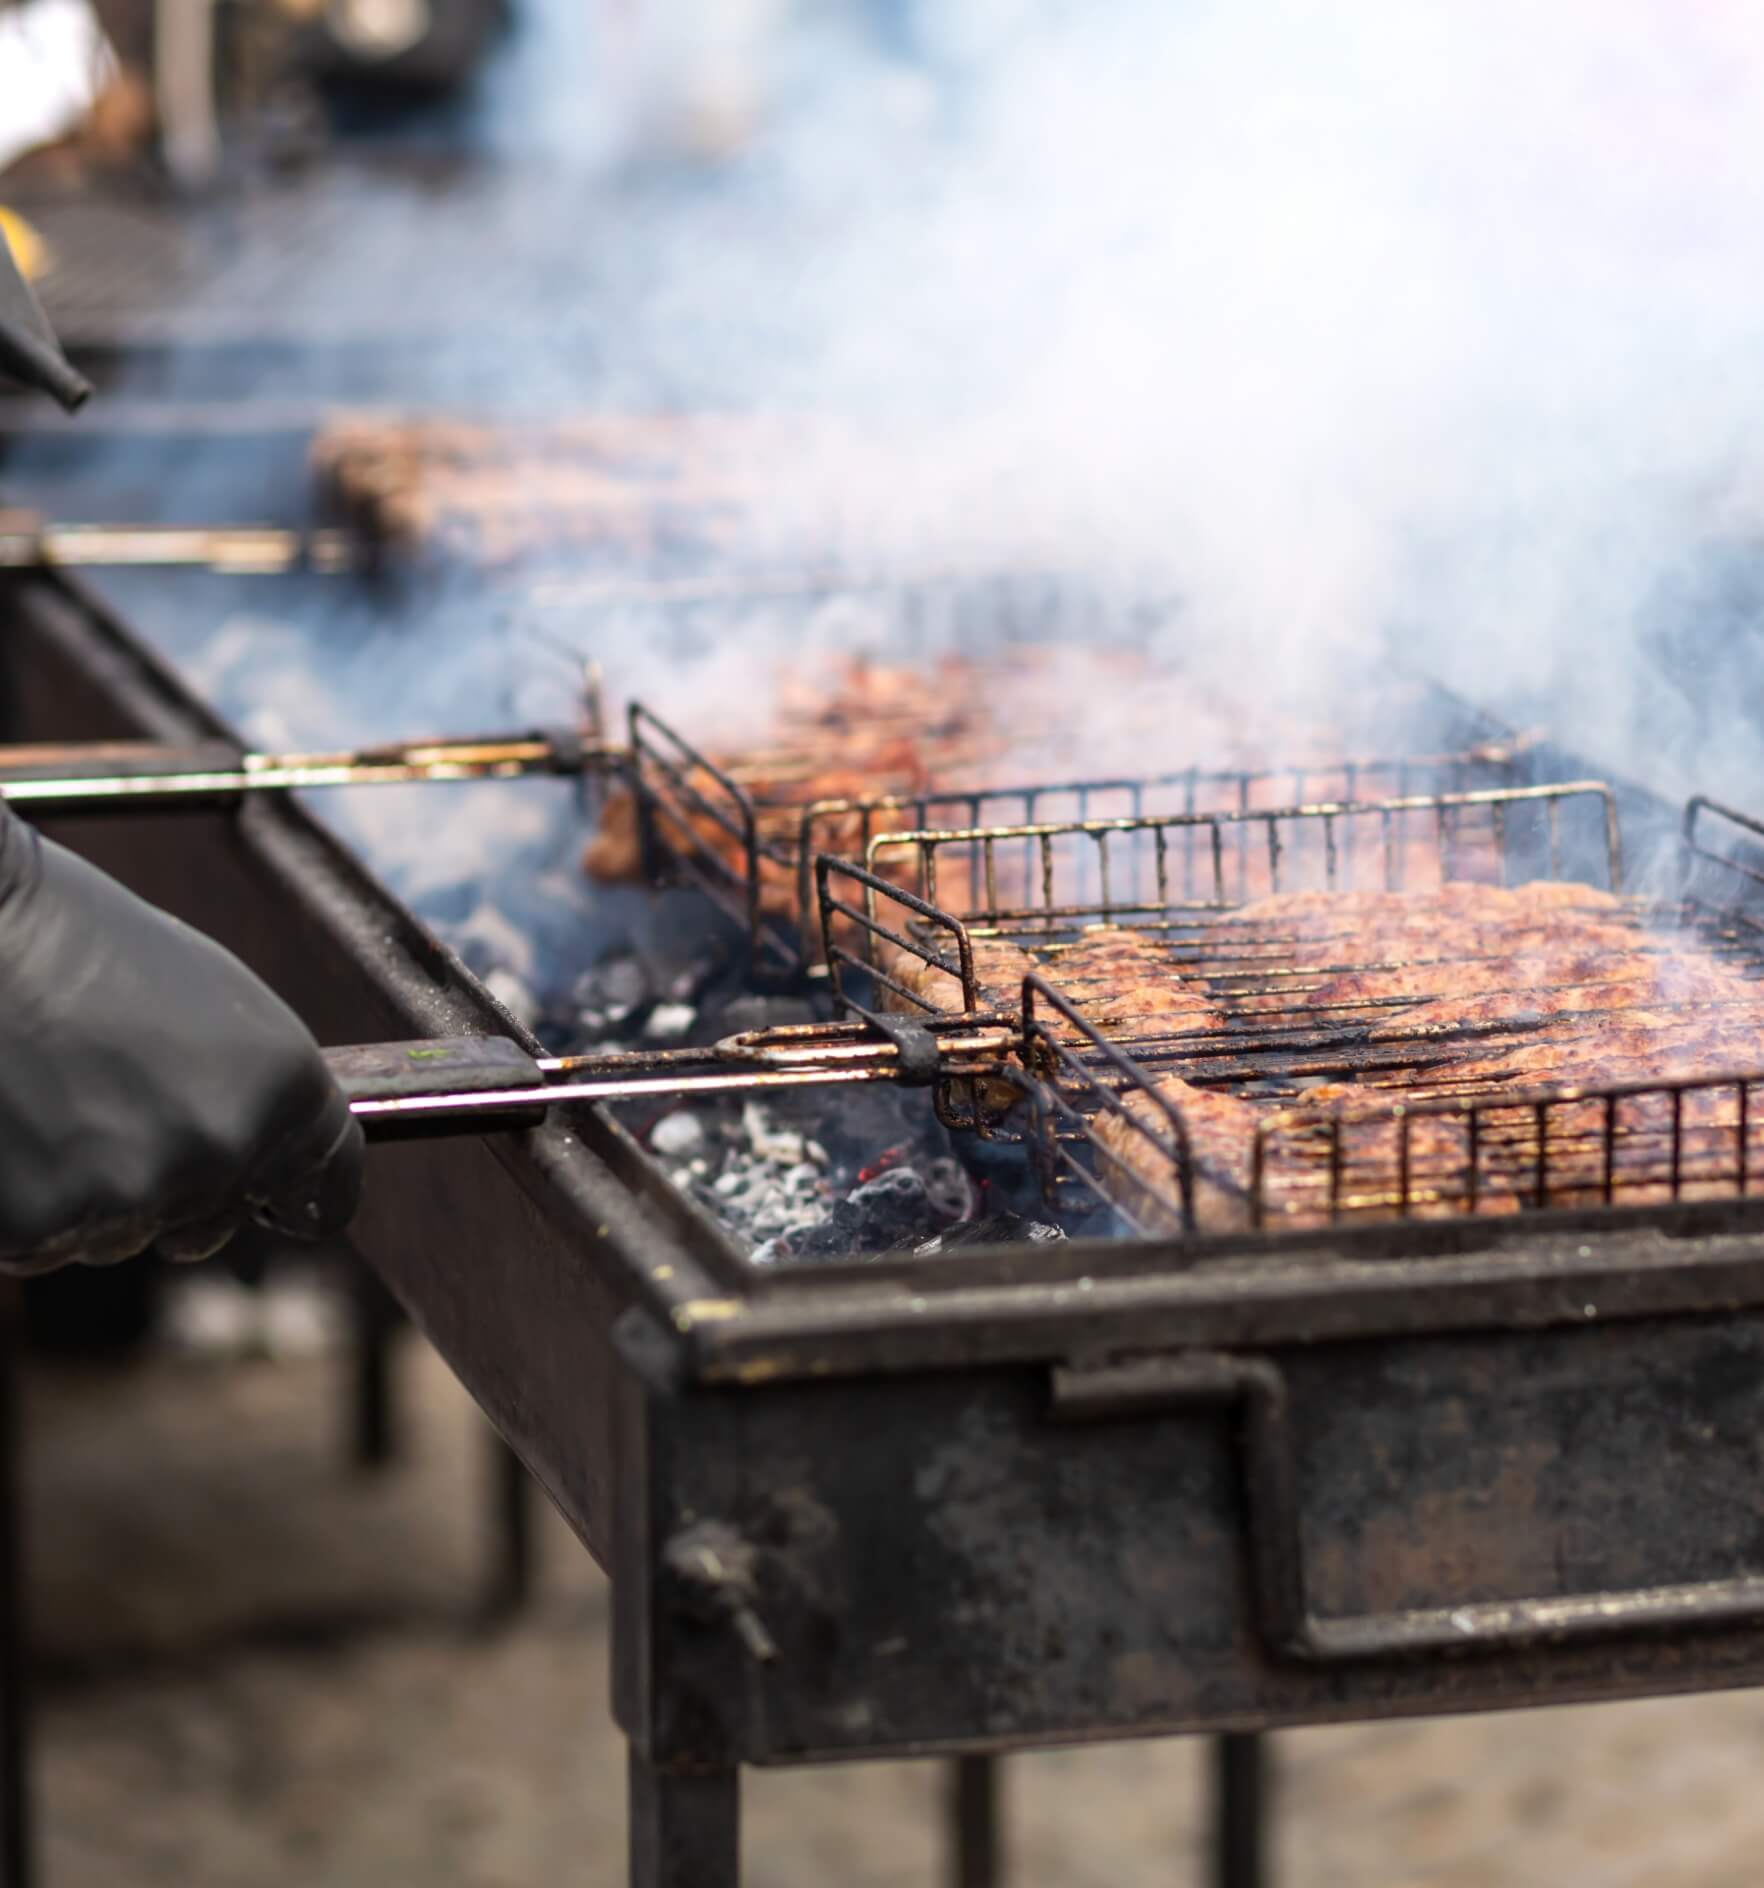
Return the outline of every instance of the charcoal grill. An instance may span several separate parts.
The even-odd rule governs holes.
[[[643,1888],[734,1883],[740,1766],[943,1753],[1629,1696],[1764,1682],[1764,1547],[1756,1521],[1756,1438],[1764,1411],[1764,1248],[1745,1202],[1563,1209],[1528,1217],[1358,1223],[1212,1239],[1094,1240],[758,1274],[603,1111],[575,1107],[531,1131],[449,1146],[376,1149],[359,1243],[614,1579],[614,1709],[631,1742],[633,1880]],[[333,1042],[523,1032],[295,803],[262,798],[178,821],[58,819],[58,834],[247,957]],[[0,657],[11,739],[225,741],[229,734],[77,588],[38,572],[5,579]],[[1620,796],[1631,846],[1673,824],[1646,796]]]
[[[937,783],[923,791],[823,798],[814,789],[826,758],[802,757],[800,790],[756,788],[739,767],[716,760],[645,703],[633,701],[627,710],[626,778],[638,801],[646,873],[654,881],[674,878],[695,886],[734,920],[747,940],[750,970],[757,979],[788,980],[820,966],[815,947],[819,935],[814,874],[818,854],[868,851],[892,830],[1028,831],[1050,822],[1150,818],[1298,803],[1323,794],[1355,802],[1464,790],[1519,778],[1527,743],[1460,704],[1450,704],[1452,729],[1463,741],[1452,752],[1324,759],[1279,769],[1189,766],[1150,775],[1074,777],[976,788]],[[768,882],[795,886],[794,911],[780,914],[764,897]],[[982,670],[971,685],[982,692],[1009,674],[1009,655],[994,676]],[[1069,601],[1059,616],[1065,633],[1073,633]],[[923,854],[934,869],[934,846]]]

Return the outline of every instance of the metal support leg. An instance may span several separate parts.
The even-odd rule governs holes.
[[[397,1438],[392,1393],[392,1352],[399,1321],[397,1305],[370,1264],[353,1253],[344,1261],[349,1267],[353,1352],[351,1454],[356,1467],[367,1472],[388,1466],[395,1454]]]
[[[633,1747],[629,1755],[629,1888],[739,1888],[739,1771],[731,1770],[700,1774],[680,1774],[657,1769]]]
[[[1265,1856],[1268,1803],[1266,1742],[1257,1734],[1219,1736],[1213,1743],[1214,1817],[1214,1888],[1264,1888],[1267,1873]]]
[[[492,1563],[485,1604],[487,1618],[502,1621],[524,1609],[531,1597],[534,1574],[534,1505],[532,1480],[518,1456],[495,1432],[491,1432],[492,1526]]]
[[[29,1888],[34,1876],[29,1775],[29,1725],[24,1594],[23,1501],[19,1469],[18,1370],[21,1346],[16,1288],[0,1287],[0,1888]]]
[[[1003,1877],[1002,1808],[1002,1761],[991,1756],[957,1758],[947,1766],[948,1820],[950,1843],[950,1880],[953,1888],[998,1888]]]

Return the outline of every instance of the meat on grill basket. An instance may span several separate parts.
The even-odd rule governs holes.
[[[1433,892],[1298,894],[1261,901],[1235,914],[1228,949],[1258,926],[1293,927],[1282,953],[1287,969],[1323,973],[1278,996],[1220,997],[1227,1041],[1234,1010],[1376,1017],[1365,1038],[1396,1051],[1443,1050],[1413,1066],[1384,1067],[1314,1086],[1280,1111],[1169,1073],[1098,1119],[1097,1144],[1162,1204],[1151,1217],[1169,1226],[1170,1157],[1142,1128],[1168,1138],[1167,1101],[1180,1113],[1194,1173],[1193,1211],[1200,1231],[1238,1230],[1251,1222],[1252,1158],[1258,1131],[1263,1137],[1262,1197],[1282,1225],[1318,1224],[1330,1217],[1326,1162],[1337,1164],[1337,1203],[1387,1209],[1398,1133],[1407,1132],[1411,1213],[1514,1212],[1521,1204],[1586,1205],[1604,1199],[1604,1102],[1549,1106],[1543,1128],[1549,1171],[1539,1200],[1539,1113],[1530,1105],[1479,1107],[1475,1197],[1471,1198],[1468,1116],[1452,1109],[1414,1114],[1405,1131],[1368,1103],[1494,1102],[1529,1090],[1657,1085],[1764,1068],[1764,987],[1691,936],[1650,933],[1619,899],[1586,886],[1536,883],[1516,888],[1448,885]],[[1731,1194],[1742,1099],[1732,1084],[1690,1091],[1678,1104],[1659,1091],[1616,1103],[1617,1188],[1624,1204],[1649,1204],[1672,1197],[1662,1163],[1675,1130],[1686,1183],[1680,1197],[1696,1198],[1699,1172]],[[1152,1010],[1135,990],[1106,997],[1140,1032]],[[1346,957],[1362,968],[1330,973]]]
[[[821,861],[822,907],[856,913],[862,947],[830,951],[836,995],[855,1000],[845,978],[867,967],[884,1005],[910,1014],[1019,1011],[1030,1079],[969,1076],[943,1093],[952,1121],[1020,1135],[1025,1092],[1034,1102],[1035,1137],[1057,1180],[1082,1182],[1145,1233],[1313,1226],[1345,1218],[1496,1213],[1541,1206],[1635,1205],[1745,1193],[1764,1156],[1756,1117],[1764,1107],[1764,955],[1749,917],[1690,897],[1662,906],[1562,877],[1561,864],[1621,883],[1621,838],[1610,788],[1570,781],[1365,805],[1066,825],[1046,832],[899,835],[875,842],[867,862]],[[924,898],[944,859],[1028,839],[1052,862],[1021,901],[957,915]],[[915,854],[924,869],[910,898],[882,870],[891,849]],[[1686,841],[1688,857],[1715,861],[1743,898],[1742,868]],[[1382,890],[1344,886],[1352,859]],[[1199,886],[1186,883],[1193,854],[1211,864]],[[1243,898],[1259,877],[1283,888]]]
[[[1515,749],[1487,743],[1448,755],[1351,761],[1301,713],[1263,709],[1250,746],[1234,706],[1196,680],[1130,648],[1100,649],[1052,644],[1011,648],[976,660],[952,656],[919,668],[857,656],[780,676],[765,733],[697,751],[672,734],[648,747],[638,732],[638,777],[607,794],[583,863],[590,878],[604,884],[637,883],[644,875],[643,823],[647,807],[654,843],[726,887],[744,887],[752,864],[761,917],[794,923],[805,917],[809,861],[820,851],[861,857],[873,836],[931,826],[965,829],[988,822],[1361,799],[1511,779]],[[957,912],[991,901],[1009,884],[976,848],[942,850],[931,895]],[[896,883],[924,887],[924,861],[895,851],[879,868]],[[1271,746],[1294,760],[1275,771],[1262,764]],[[1213,757],[1206,766],[1171,766],[1200,752]]]

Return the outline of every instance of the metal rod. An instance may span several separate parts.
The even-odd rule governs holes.
[[[276,575],[303,568],[330,575],[354,569],[361,561],[360,549],[347,532],[331,529],[307,531],[276,527],[119,524],[45,524],[26,529],[0,530],[0,568],[88,568],[101,567],[156,568],[199,567],[237,575]]]
[[[631,1078],[607,1077],[603,1079],[481,1092],[444,1093],[351,1101],[351,1113],[365,1125],[451,1116],[508,1115],[564,1103],[620,1101],[656,1096],[687,1096],[894,1080],[894,1069],[881,1065],[863,1068],[784,1070],[752,1070],[696,1075],[681,1074]]]
[[[438,740],[328,754],[242,755],[234,766],[196,766],[177,772],[175,751],[141,750],[137,766],[101,774],[42,771],[57,766],[56,749],[0,749],[0,797],[14,804],[73,810],[168,799],[191,805],[228,801],[254,793],[337,787],[575,775],[616,763],[616,753],[559,735],[530,735],[509,738]],[[69,747],[61,758],[68,769],[79,767],[79,748]],[[9,754],[15,774],[7,778]]]

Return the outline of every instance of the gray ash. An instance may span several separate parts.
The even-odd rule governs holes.
[[[937,1121],[927,1096],[878,1085],[857,1090],[793,1091],[773,1099],[681,1106],[654,1120],[640,1136],[673,1179],[741,1238],[752,1242],[754,1264],[787,1266],[901,1255],[932,1256],[983,1240],[1062,1238],[1058,1227],[991,1203],[1002,1182],[974,1177],[961,1155],[964,1150]]]
[[[929,1095],[881,1084],[808,1090],[621,1110],[624,1120],[675,1183],[752,1250],[753,1263],[766,1266],[808,1265],[887,1255],[933,1256],[981,1241],[1038,1240],[1065,1236],[1044,1219],[1022,1152],[955,1138],[938,1122]],[[710,948],[663,967],[642,950],[620,946],[542,1004],[536,1031],[554,1052],[566,1054],[711,1043],[744,1031],[814,1021],[825,1012],[804,998],[744,992],[726,954]],[[490,938],[472,938],[478,955],[496,957]],[[506,963],[486,967],[513,982]]]
[[[777,1097],[681,1106],[655,1120],[642,1137],[673,1180],[753,1247],[756,1264],[786,1264],[910,1249],[964,1220],[975,1210],[976,1190],[925,1099],[880,1089],[815,1096],[796,1091]]]

